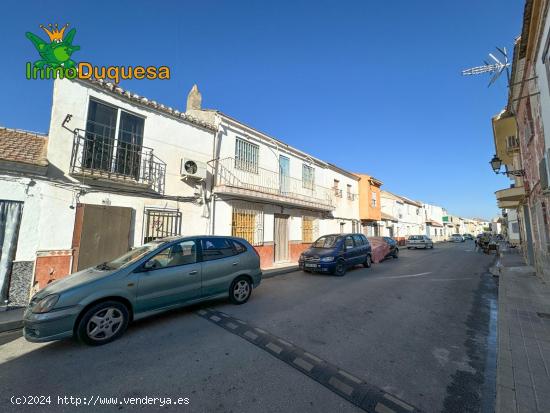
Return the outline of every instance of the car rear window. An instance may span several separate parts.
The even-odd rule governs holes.
[[[247,250],[245,246],[239,242],[234,240],[232,242],[234,246],[236,253],[239,254],[244,252]]]
[[[201,240],[202,244],[203,256],[203,261],[215,260],[236,255],[236,250],[230,242],[230,240],[223,238],[206,238]]]
[[[409,236],[409,238],[407,239],[412,240],[422,240],[423,238],[423,236],[420,236],[416,235],[414,236]]]

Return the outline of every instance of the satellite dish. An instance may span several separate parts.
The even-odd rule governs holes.
[[[185,161],[184,168],[185,170],[188,174],[193,175],[197,173],[198,167],[196,163],[194,161],[190,160],[186,162]]]

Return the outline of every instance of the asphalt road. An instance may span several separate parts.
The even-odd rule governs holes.
[[[362,412],[361,403],[353,403],[355,380],[370,391],[364,397],[362,406],[368,406],[369,398],[378,391],[390,401],[383,406],[406,412],[410,405],[423,412],[494,412],[496,304],[496,283],[486,270],[495,258],[474,251],[472,242],[461,244],[439,244],[432,250],[402,250],[399,259],[389,259],[368,269],[359,267],[348,272],[343,278],[297,272],[265,280],[245,306],[235,306],[223,301],[177,311],[134,323],[120,340],[102,347],[86,347],[71,340],[44,344],[30,344],[17,334],[0,336],[0,411],[144,411],[237,412]],[[126,405],[122,397],[188,398],[189,405]],[[11,396],[49,395],[42,405],[14,406],[10,400]],[[58,396],[81,397],[80,402],[95,402],[95,406],[76,406],[68,401],[60,405]],[[110,397],[118,397],[116,406],[99,406]],[[329,378],[331,372],[340,371],[340,381]]]

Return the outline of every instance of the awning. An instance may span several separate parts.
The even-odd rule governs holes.
[[[444,226],[436,221],[432,220],[428,220],[427,219],[426,224],[429,225],[436,227],[442,227]]]

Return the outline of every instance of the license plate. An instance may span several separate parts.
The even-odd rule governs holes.
[[[306,262],[305,267],[310,268],[316,268],[317,266],[317,264],[307,263]]]

